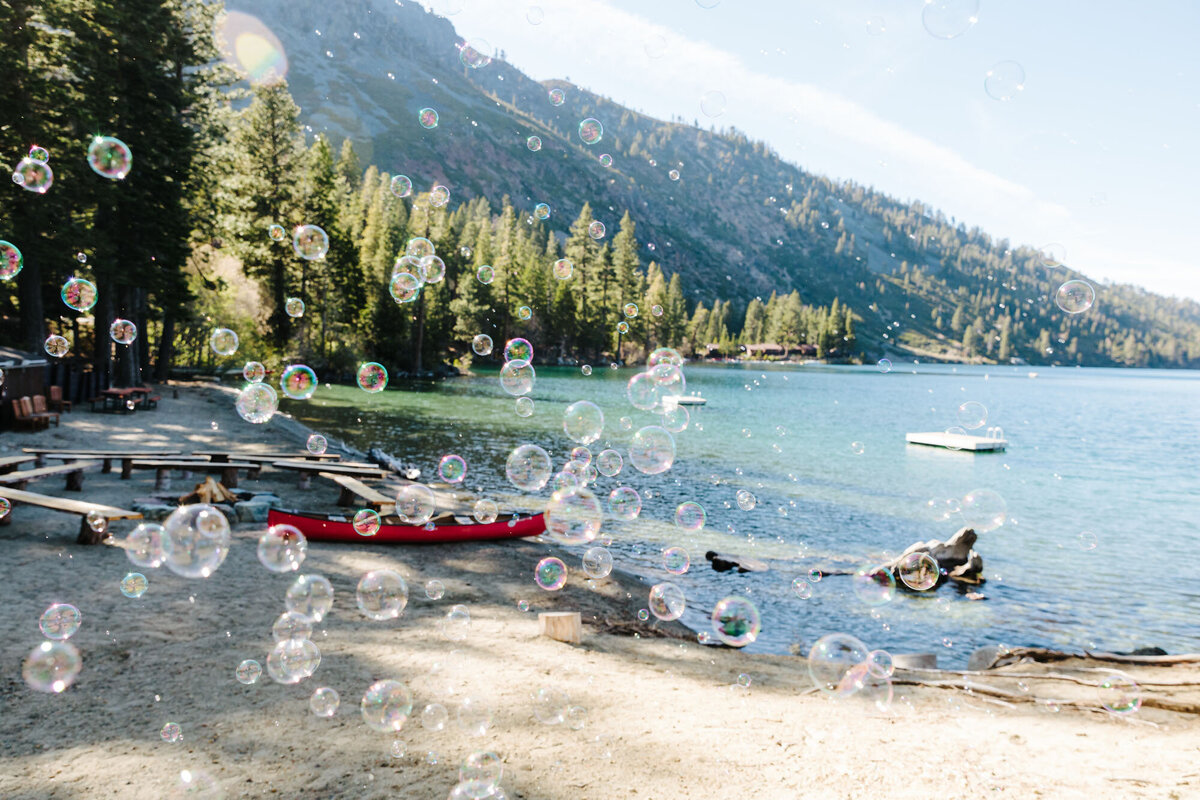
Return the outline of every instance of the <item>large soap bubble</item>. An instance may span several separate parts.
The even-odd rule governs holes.
[[[866,678],[869,649],[862,641],[848,634],[836,633],[822,637],[813,645],[808,658],[810,676],[816,688],[825,693],[842,696],[853,694],[861,688]]]
[[[412,711],[413,696],[407,686],[398,680],[381,680],[371,685],[364,694],[361,703],[361,712],[365,724],[374,730],[381,732],[396,732],[400,730]]]
[[[222,564],[228,554],[231,542],[230,526],[224,514],[214,506],[205,504],[185,505],[175,510],[163,523],[163,537],[169,544],[164,547],[166,566],[173,572],[185,578],[207,578]]]
[[[358,606],[364,615],[374,620],[380,621],[399,617],[406,607],[408,600],[408,587],[403,577],[393,570],[381,569],[368,572],[362,576],[357,586],[356,597]]]
[[[294,526],[286,524],[272,526],[259,538],[257,549],[258,559],[268,570],[279,573],[284,573],[297,571],[305,559],[307,550],[307,541],[302,532]]]
[[[270,420],[278,409],[278,396],[274,388],[265,383],[251,383],[239,393],[235,404],[235,408],[239,416],[244,420],[253,424],[263,424]]]
[[[713,630],[719,640],[732,647],[742,647],[753,643],[757,638],[761,625],[760,613],[756,606],[748,598],[737,596],[729,596],[718,602],[714,608],[710,619]]]
[[[412,525],[423,525],[431,519],[436,509],[436,501],[433,492],[423,484],[413,483],[401,487],[396,496],[395,503],[395,512],[402,522]]]
[[[315,622],[320,622],[331,608],[334,596],[333,587],[329,580],[319,575],[306,574],[298,576],[286,592],[285,601],[288,610],[310,617]]]
[[[599,439],[604,427],[604,415],[601,409],[592,402],[584,400],[573,403],[566,408],[564,412],[563,426],[565,434],[572,440],[585,445],[589,444]]]
[[[500,381],[502,389],[507,393],[513,396],[520,396],[530,394],[536,374],[534,368],[528,361],[520,360],[513,360],[506,363],[500,371]]]
[[[603,517],[603,513],[600,501],[591,490],[581,487],[575,487],[555,492],[546,506],[545,517],[548,534],[555,540],[564,544],[584,544],[593,541],[599,533]]]
[[[668,470],[673,465],[675,457],[675,442],[670,433],[660,426],[646,426],[635,433],[631,441],[629,450],[630,462],[638,471],[647,474],[659,474]]]
[[[506,462],[506,475],[512,484],[523,491],[537,491],[545,487],[552,473],[552,463],[549,455],[543,448],[532,444],[525,444],[517,447],[510,454]]]

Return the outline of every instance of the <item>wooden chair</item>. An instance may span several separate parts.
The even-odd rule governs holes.
[[[64,400],[62,387],[55,385],[49,388],[49,405],[57,411],[62,412],[70,412],[73,405],[71,401]]]
[[[33,416],[32,405],[28,397],[22,397],[20,398],[15,398],[11,401],[15,421],[25,427],[33,430],[37,430],[48,426],[49,420],[42,417]]]
[[[43,417],[49,420],[53,420],[55,427],[59,426],[60,418],[60,414],[56,412],[50,412],[47,407],[46,398],[42,395],[34,395],[32,398],[32,404],[34,415]]]

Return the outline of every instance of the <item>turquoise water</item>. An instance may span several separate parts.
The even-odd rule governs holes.
[[[1200,440],[1200,376],[1182,372],[1047,368],[899,365],[888,375],[868,367],[687,366],[688,389],[709,399],[677,439],[676,466],[661,476],[642,475],[628,465],[616,478],[599,478],[596,489],[603,497],[617,485],[634,486],[645,496],[642,517],[631,523],[605,522],[616,564],[654,582],[671,579],[686,591],[689,608],[683,620],[700,630],[717,599],[736,592],[752,598],[762,612],[763,630],[752,650],[782,653],[834,631],[854,633],[869,645],[897,652],[937,651],[943,664],[963,664],[973,648],[992,643],[1114,650],[1156,645],[1173,652],[1200,650],[1195,517],[1200,481],[1193,445]],[[598,368],[588,377],[573,369],[538,368],[534,416],[520,419],[492,373],[374,395],[349,387],[324,387],[307,403],[286,402],[284,408],[309,425],[364,449],[374,444],[415,461],[431,479],[441,454],[458,452],[470,465],[465,487],[504,501],[515,497],[504,475],[504,458],[524,441],[542,445],[561,465],[573,444],[561,433],[562,410],[574,400],[593,400],[606,414],[605,436],[590,449],[610,446],[624,453],[630,435],[618,421],[630,416],[634,430],[659,420],[629,405],[623,389],[635,370]],[[853,594],[851,578],[827,574],[806,601],[791,593],[791,580],[815,567],[828,572],[880,561],[918,540],[945,539],[963,524],[961,516],[936,522],[926,509],[927,500],[957,498],[982,487],[1001,493],[1008,506],[1005,525],[981,535],[976,547],[985,561],[984,601],[971,601],[950,586],[919,596],[897,593],[891,602],[873,608]],[[1000,425],[1010,445],[1004,454],[973,454],[905,445],[904,433],[957,426],[959,405],[967,401],[982,403],[988,411],[987,426]],[[715,574],[702,558],[706,549],[761,558],[773,567],[768,573]],[[673,527],[674,508],[686,499],[701,503],[709,513],[705,530],[696,535]],[[694,566],[680,578],[662,570],[661,550],[674,543],[689,548]],[[757,508],[743,512],[733,500],[743,487],[757,495]],[[647,600],[636,596],[629,602],[631,620]],[[1095,549],[1085,549],[1080,533],[1094,533]]]

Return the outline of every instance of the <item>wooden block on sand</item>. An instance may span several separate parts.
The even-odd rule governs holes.
[[[581,644],[581,616],[579,612],[543,612],[538,614],[539,626],[539,635],[567,643],[576,644]]]
[[[892,657],[894,667],[900,669],[937,669],[937,657],[936,653],[916,653],[912,654],[893,654]]]

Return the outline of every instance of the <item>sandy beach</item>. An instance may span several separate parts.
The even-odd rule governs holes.
[[[1200,665],[1121,667],[1143,687],[1143,708],[1123,717],[1102,711],[1092,681],[1115,664],[1081,660],[1015,665],[981,675],[896,673],[894,700],[885,707],[857,698],[838,700],[814,693],[804,659],[703,646],[681,627],[639,622],[635,613],[647,603],[643,585],[618,573],[589,585],[572,555],[567,587],[550,593],[535,585],[532,567],[555,547],[535,541],[405,547],[311,543],[300,574],[324,574],[336,589],[333,608],[311,635],[323,655],[316,674],[296,685],[238,683],[233,672],[242,659],[265,660],[292,575],[271,574],[256,559],[255,545],[265,525],[237,524],[229,557],[210,579],[186,580],[163,569],[145,570],[150,587],[140,599],[124,598],[117,585],[134,567],[118,547],[76,545],[77,517],[18,506],[11,525],[0,527],[0,575],[7,597],[0,629],[0,798],[173,798],[182,770],[207,772],[219,785],[229,798],[444,798],[456,782],[460,764],[473,751],[492,751],[503,759],[506,796],[535,799],[686,798],[1183,798],[1200,797],[1200,686],[1156,685],[1200,682]],[[48,432],[2,434],[0,457],[27,446],[300,450],[305,431],[280,419],[258,427],[237,418],[228,393],[186,384],[175,398],[168,386],[159,409],[118,416],[77,409]],[[21,678],[21,661],[41,640],[37,618],[53,602],[71,602],[82,611],[82,626],[72,640],[84,656],[78,683],[58,696],[31,691]],[[369,684],[387,677],[404,681],[414,691],[414,713],[396,738],[364,726],[358,704]],[[410,586],[408,607],[398,620],[372,622],[355,608],[354,587],[364,571],[386,567],[400,571]],[[336,486],[320,479],[301,492],[293,474],[268,469],[240,487],[275,492],[288,508],[333,509]],[[88,472],[79,498],[124,507],[155,490],[152,470],[122,482],[117,472]],[[538,637],[537,611],[580,610],[584,620],[583,644],[574,646]],[[563,692],[576,711],[560,725],[539,722],[531,695],[542,688]],[[467,697],[492,709],[492,724],[480,735],[457,724],[457,711]],[[320,719],[309,710],[309,697],[317,687],[333,687],[342,699],[336,716]],[[440,623],[454,604],[467,605],[471,622],[465,640],[448,640]],[[165,743],[159,732],[170,721],[181,726],[181,740]],[[444,583],[445,595],[431,601],[423,589],[430,579]],[[32,491],[61,494],[57,478],[30,485]],[[449,719],[437,730],[437,709],[421,714],[430,703],[444,705]],[[175,478],[172,488],[184,495],[196,481]],[[945,682],[951,689],[909,685],[916,679]],[[113,525],[119,538],[135,523]]]

